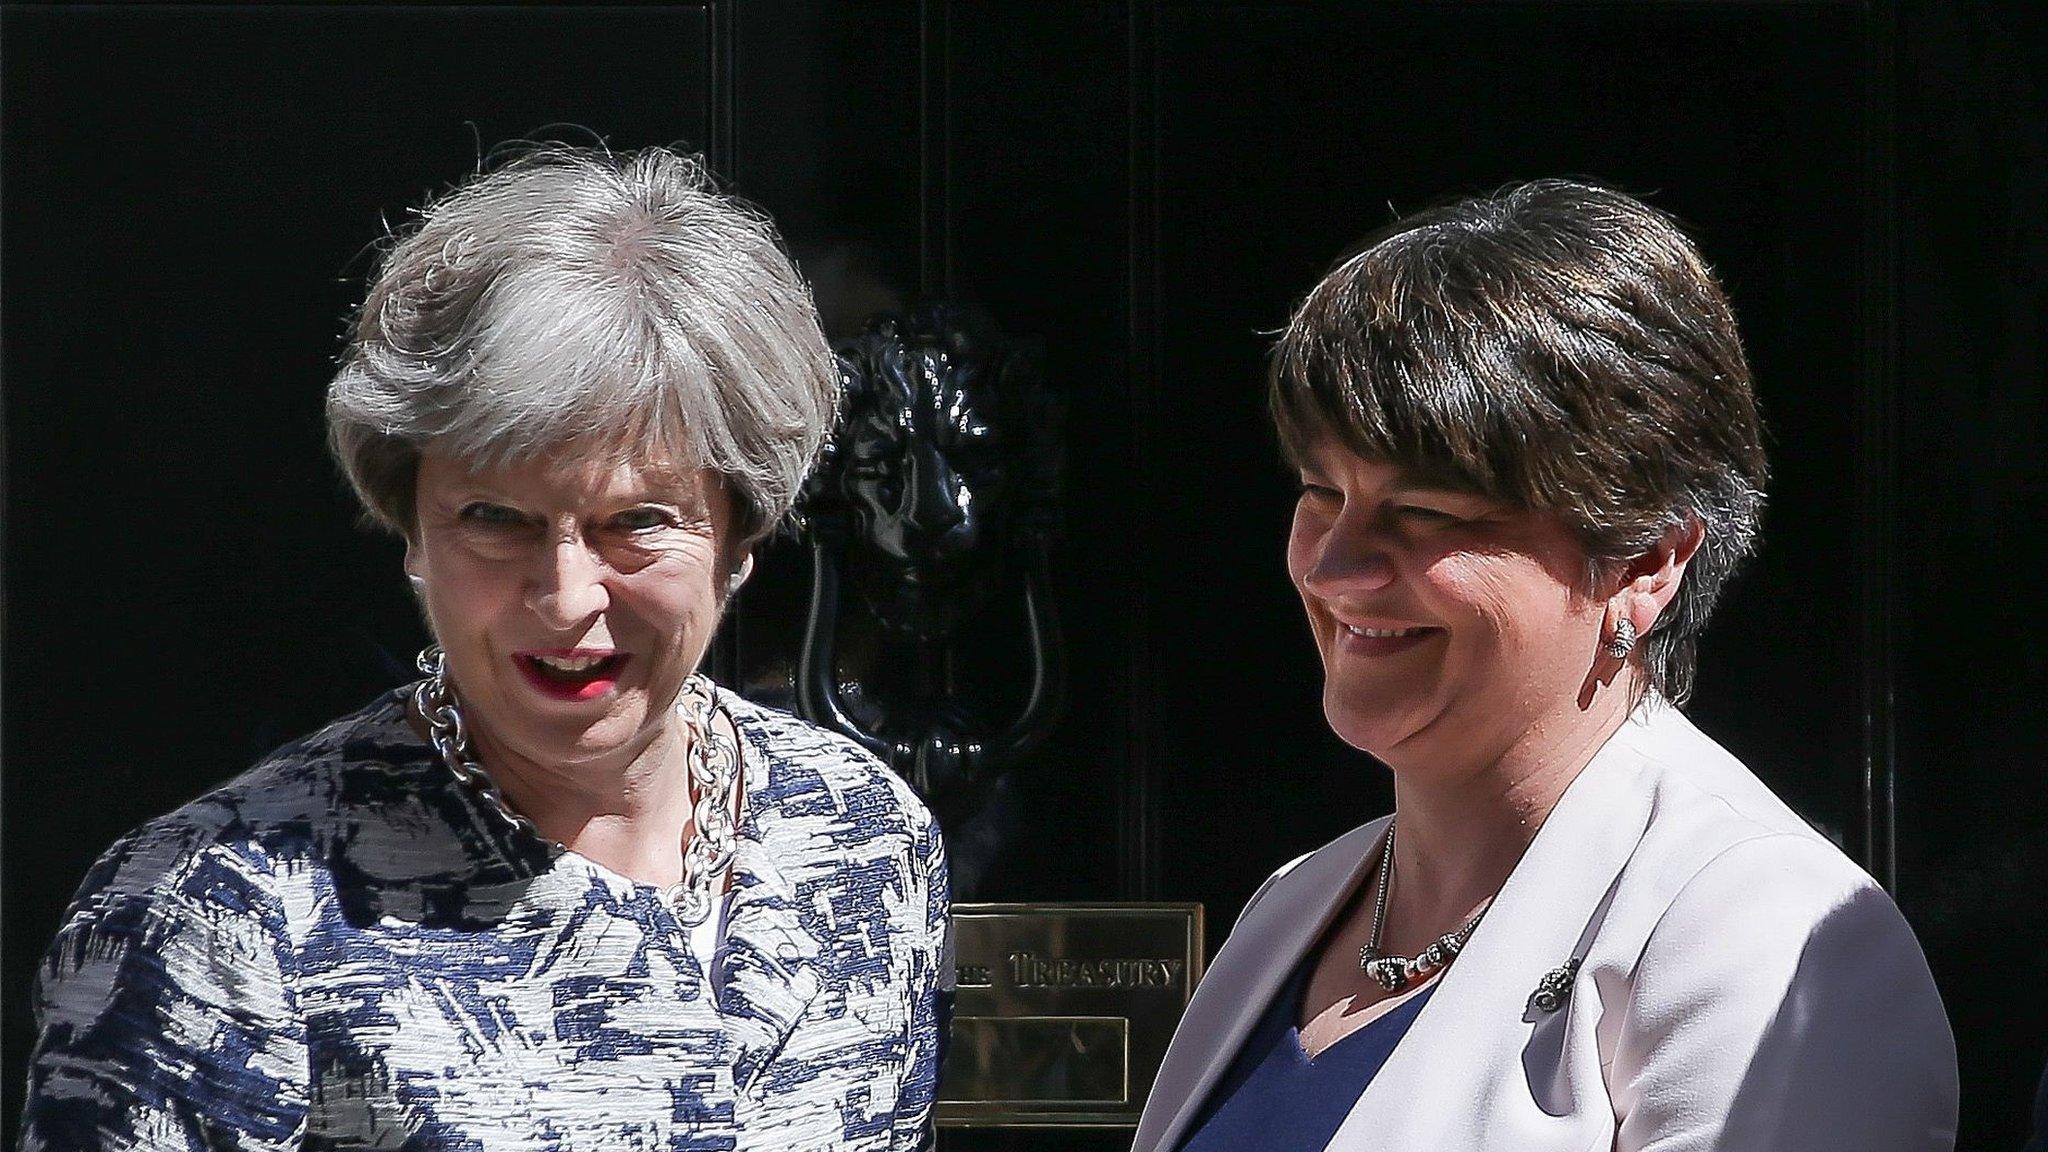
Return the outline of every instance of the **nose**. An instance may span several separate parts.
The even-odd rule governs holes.
[[[1320,599],[1340,599],[1379,591],[1394,582],[1396,570],[1392,555],[1381,532],[1361,518],[1346,515],[1338,517],[1313,543],[1301,576],[1303,588]]]
[[[567,535],[557,539],[542,559],[530,584],[526,600],[527,606],[552,628],[566,631],[586,622],[609,606],[609,590],[605,581],[608,570],[586,541],[577,536]]]

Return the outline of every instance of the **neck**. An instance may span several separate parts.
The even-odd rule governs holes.
[[[691,824],[688,732],[670,713],[670,720],[628,759],[606,763],[572,764],[546,763],[522,756],[494,742],[482,731],[473,734],[477,755],[510,805],[535,823],[543,835],[614,872],[640,882],[664,888],[681,880],[683,847]]]
[[[1566,708],[1530,723],[1504,750],[1457,765],[1454,757],[1433,756],[1435,762],[1395,768],[1396,820],[1396,887],[1390,898],[1390,914],[1430,935],[1447,929],[1427,926],[1459,922],[1500,889],[1566,789],[1630,714],[1626,684],[1617,683],[1581,710],[1575,700]]]

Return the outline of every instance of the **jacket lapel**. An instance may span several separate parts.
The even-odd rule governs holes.
[[[1146,1107],[1134,1144],[1134,1152],[1174,1148],[1291,972],[1344,906],[1383,846],[1386,818],[1361,827],[1294,866],[1252,902],[1209,967],[1174,1036],[1154,1084],[1151,1101],[1168,1107]]]
[[[1634,715],[1567,788],[1454,964],[1329,1144],[1329,1149],[1395,1149],[1468,1146],[1482,1132],[1489,1147],[1545,1147],[1555,1145],[1576,1109],[1553,1116],[1524,1089],[1531,1077],[1523,1056],[1533,1029],[1550,1015],[1532,1010],[1530,998],[1546,975],[1584,953],[1619,876],[1648,827],[1652,801],[1636,742],[1667,706],[1659,701]]]

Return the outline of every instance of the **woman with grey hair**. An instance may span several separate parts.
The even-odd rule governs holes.
[[[550,147],[476,178],[435,203],[382,260],[327,400],[332,447],[372,518],[405,539],[405,565],[433,635],[418,680],[276,753],[237,780],[120,840],[91,871],[42,968],[24,1148],[901,1149],[925,1143],[945,1022],[947,879],[937,827],[904,783],[852,743],[722,690],[697,671],[727,601],[751,569],[750,550],[786,513],[833,417],[838,377],[807,292],[766,219],[712,190],[698,162],[658,148],[627,155]]]
[[[1953,1147],[1957,1100],[1954,1043],[1919,945],[1885,892],[1679,711],[1692,689],[1696,642],[1731,571],[1753,549],[1766,469],[1750,376],[1729,305],[1697,251],[1670,219],[1621,193],[1582,183],[1540,180],[1396,222],[1318,283],[1279,338],[1269,392],[1284,451],[1301,482],[1286,559],[1325,669],[1324,712],[1335,733],[1392,770],[1396,810],[1277,871],[1253,897],[1194,997],[1155,1082],[1136,1140],[1137,1152],[1364,1150],[1915,1152]]]

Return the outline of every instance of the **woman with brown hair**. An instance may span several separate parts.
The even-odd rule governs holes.
[[[1325,667],[1324,712],[1336,734],[1392,770],[1396,811],[1281,869],[1255,894],[1198,990],[1162,1067],[1137,1136],[1136,1150],[1474,1150],[1934,1150],[1953,1146],[1957,1081],[1952,1037],[1918,943],[1884,891],[1685,716],[1698,638],[1731,572],[1753,549],[1767,471],[1748,369],[1728,302],[1696,250],[1668,217],[1621,193],[1584,183],[1542,180],[1402,219],[1332,270],[1294,314],[1275,351],[1270,400],[1286,455],[1302,481],[1286,558]]]

